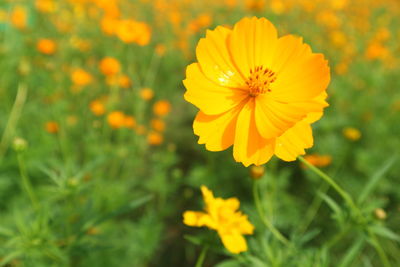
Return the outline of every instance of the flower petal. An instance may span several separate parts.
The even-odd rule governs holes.
[[[220,234],[220,238],[221,238],[223,244],[227,250],[234,254],[237,254],[241,252],[247,251],[247,245],[246,241],[244,237],[238,233],[231,233],[227,234],[223,233],[225,234]]]
[[[202,217],[207,215],[207,214],[203,212],[191,211],[186,211],[183,215],[184,219],[183,220],[184,224],[188,225],[189,226],[198,227],[205,226],[200,224],[199,225],[200,220]]]
[[[276,29],[271,22],[264,18],[259,18],[254,17],[250,18],[244,18],[237,23],[235,25],[229,39],[229,46],[232,58],[235,64],[245,79],[249,78],[250,70],[258,66],[265,66],[269,68],[271,64],[278,40]]]
[[[282,102],[297,102],[306,101],[314,98],[321,94],[328,86],[330,79],[330,71],[327,62],[322,54],[313,54],[310,47],[302,42],[302,38],[296,37],[292,35],[289,35],[279,38],[274,60],[271,69],[275,72],[277,77],[275,82],[271,84],[271,96],[275,99]]]
[[[242,162],[246,167],[251,164],[260,165],[265,163],[271,158],[273,154],[274,144],[273,140],[269,140],[262,137],[258,132],[256,127],[255,116],[255,98],[251,98],[242,109],[238,117],[236,127],[234,144],[233,153],[234,157],[237,162]]]
[[[183,82],[187,90],[184,97],[187,101],[193,104],[206,114],[211,115],[220,114],[238,105],[242,100],[249,95],[244,91],[220,86],[212,82],[204,76],[197,63],[193,63],[187,67],[187,77]]]
[[[306,108],[299,107],[285,103],[275,101],[269,97],[264,97],[260,96],[256,98],[255,117],[256,124],[260,135],[267,139],[275,138],[279,136],[284,133],[287,129],[291,128],[295,123],[299,121],[306,116],[307,112]]]
[[[297,156],[306,154],[305,153],[304,149],[312,147],[313,143],[312,129],[309,123],[304,120],[299,122],[294,126],[288,130],[282,135],[276,139],[275,154],[276,156],[285,161],[292,161],[296,160]]]
[[[244,81],[231,59],[227,46],[227,40],[232,30],[224,27],[220,26],[213,31],[208,30],[205,37],[200,40],[196,48],[196,55],[201,69],[206,77],[218,85],[226,87],[236,88],[240,88],[244,85]]]
[[[206,144],[206,149],[210,151],[221,151],[226,149],[232,145],[234,141],[235,131],[236,124],[238,115],[243,106],[244,106],[245,102],[241,102],[243,103],[222,114],[218,115],[207,115],[200,111],[197,115],[194,121],[193,125],[194,133],[199,136],[198,144]]]

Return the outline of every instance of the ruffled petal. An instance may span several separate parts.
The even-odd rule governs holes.
[[[276,139],[275,154],[276,156],[285,161],[294,161],[300,155],[305,155],[305,150],[303,149],[309,148],[313,146],[313,142],[312,129],[309,123],[304,120],[299,122],[294,126],[288,130],[282,135]]]
[[[254,226],[249,222],[247,216],[242,214],[241,219],[238,225],[238,228],[241,234],[249,234],[249,235],[253,234],[254,230]]]
[[[238,117],[236,128],[233,152],[234,157],[237,162],[242,162],[246,167],[251,164],[260,165],[265,163],[272,157],[274,149],[274,140],[269,140],[262,137],[258,132],[256,127],[255,116],[255,98],[251,98],[242,109]]]
[[[230,233],[228,234],[220,234],[220,237],[225,248],[229,251],[234,254],[237,254],[241,252],[247,251],[247,245],[246,241],[244,237],[238,233]]]
[[[229,39],[229,47],[233,61],[241,73],[245,80],[249,77],[250,71],[252,69],[259,66],[269,67],[271,65],[277,44],[278,40],[277,31],[273,24],[265,18],[259,18],[253,17],[251,18],[244,18],[237,23],[235,25]]]
[[[282,102],[300,102],[310,100],[321,94],[328,86],[330,79],[330,71],[327,62],[322,54],[313,54],[310,47],[302,42],[302,38],[288,35],[283,37],[279,38],[274,60],[271,67],[276,74],[276,81],[271,84],[271,96],[275,99]]]
[[[196,62],[187,67],[187,77],[183,82],[187,90],[184,96],[185,100],[193,104],[203,112],[208,115],[216,115],[227,111],[239,104],[244,98],[248,97],[247,91],[233,89],[217,85],[205,77],[203,73]]]
[[[183,220],[184,224],[189,226],[198,227],[205,226],[201,224],[200,225],[200,220],[203,216],[207,216],[207,214],[203,212],[191,211],[186,211],[183,215]]]
[[[207,115],[200,111],[197,115],[194,121],[193,125],[194,133],[199,136],[198,144],[206,144],[206,149],[210,151],[221,151],[226,149],[232,145],[234,141],[235,131],[236,124],[238,115],[245,102],[222,114],[218,115]]]

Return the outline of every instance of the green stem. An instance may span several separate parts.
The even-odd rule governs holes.
[[[17,94],[6,125],[0,142],[0,163],[9,145],[10,140],[14,134],[17,124],[27,97],[27,91],[28,93],[27,87],[23,84],[19,84]]]
[[[343,198],[351,209],[357,214],[359,214],[359,209],[358,209],[350,195],[344,190],[329,176],[313,165],[306,160],[301,156],[297,158],[311,170],[320,177],[331,186],[335,189],[338,194]]]
[[[343,189],[329,176],[307,161],[301,156],[297,158],[311,170],[325,181],[334,188],[339,195],[345,200],[347,204],[352,210],[354,215],[357,215],[359,219],[365,222],[366,221],[359,208],[355,204],[355,203],[349,194]],[[384,267],[389,267],[391,266],[387,257],[378,240],[373,232],[368,228],[367,232],[371,240],[372,244],[377,252]]]
[[[195,267],[200,267],[202,266],[205,259],[206,254],[208,249],[208,246],[204,246],[202,249],[202,250],[196,262]]]
[[[316,195],[310,205],[301,224],[297,231],[297,234],[302,234],[305,232],[312,222],[317,214],[323,200],[322,199],[319,195]],[[317,191],[319,192],[326,193],[330,185],[326,183],[322,183]]]
[[[377,252],[382,262],[384,267],[390,267],[391,265],[385,252],[381,246],[375,234],[374,234],[368,227],[367,232],[370,237],[372,244]]]
[[[288,240],[279,232],[267,218],[264,213],[261,204],[260,197],[258,191],[258,187],[257,185],[258,181],[254,181],[253,184],[253,195],[258,214],[261,219],[263,223],[275,237],[276,238],[288,247],[290,244]]]
[[[22,181],[22,186],[23,188],[26,192],[35,210],[37,210],[39,206],[38,202],[34,193],[31,183],[27,174],[26,168],[24,162],[23,156],[20,151],[17,155],[19,168],[20,169],[20,173]]]

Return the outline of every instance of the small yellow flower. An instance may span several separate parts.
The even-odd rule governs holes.
[[[117,59],[110,57],[106,57],[101,60],[100,63],[99,67],[101,72],[105,75],[107,76],[111,76],[116,74],[120,72],[121,68],[119,61]]]
[[[152,99],[154,95],[154,93],[152,89],[148,88],[142,88],[140,91],[140,96],[142,99],[147,101]]]
[[[42,53],[48,55],[54,54],[56,50],[56,44],[53,40],[47,39],[40,39],[37,43],[37,50]]]
[[[205,226],[217,232],[221,239],[226,249],[232,253],[237,254],[241,252],[247,251],[247,244],[243,235],[248,235],[253,234],[254,227],[248,220],[247,216],[239,211],[237,211],[240,205],[239,199],[235,198],[224,199],[220,198],[214,198],[213,194],[206,186],[201,186],[204,201],[206,205],[205,212],[191,211],[186,211],[183,215],[183,223],[189,226],[198,227]]]
[[[125,75],[122,75],[118,76],[118,84],[120,87],[125,89],[130,87],[132,84],[132,82],[130,78],[128,77],[130,76]]]
[[[136,121],[134,117],[132,116],[125,116],[124,121],[124,127],[131,129],[134,129],[136,125]]]
[[[36,0],[35,2],[35,6],[37,9],[39,11],[43,13],[51,13],[55,11],[56,7],[56,6],[53,0]]]
[[[331,164],[332,160],[332,157],[329,155],[310,154],[309,154],[304,156],[304,159],[314,166],[319,167],[325,167]],[[301,165],[305,168],[307,166],[303,165]]]
[[[160,133],[154,132],[150,132],[147,137],[147,140],[150,145],[157,146],[163,143],[163,137]]]
[[[119,111],[113,111],[107,116],[107,120],[109,124],[113,129],[117,129],[125,126],[125,115],[123,112]]]
[[[250,175],[252,179],[256,180],[261,179],[265,172],[265,167],[262,165],[258,166],[252,165],[250,168]]]
[[[159,119],[152,119],[151,122],[151,127],[155,130],[159,132],[163,132],[165,129],[165,122],[163,120]]]
[[[117,19],[110,17],[104,16],[106,17],[103,17],[100,23],[101,23],[101,28],[103,32],[107,35],[114,35],[119,22]]]
[[[92,82],[92,78],[91,74],[82,69],[77,69],[73,71],[71,75],[71,79],[74,84],[80,86],[84,86],[89,84]]]
[[[382,208],[378,208],[374,210],[374,214],[377,219],[384,220],[387,218],[387,213]]]
[[[105,107],[102,101],[98,100],[95,100],[90,103],[90,109],[94,115],[99,116],[103,115],[105,112]]]
[[[27,12],[25,8],[21,6],[16,6],[12,11],[10,18],[11,24],[15,27],[19,29],[23,29],[26,28],[27,24]]]
[[[54,134],[58,133],[59,130],[59,126],[57,122],[53,121],[48,121],[47,123],[46,121],[45,128],[48,133]]]
[[[343,129],[343,135],[348,139],[352,141],[356,141],[360,139],[361,137],[361,132],[357,129],[353,127],[347,127]]]
[[[147,45],[150,41],[151,37],[151,30],[150,26],[143,22],[140,22],[132,20],[121,20],[117,25],[116,33],[120,40],[126,43],[135,43],[141,46]]]
[[[365,56],[368,60],[383,59],[389,56],[389,51],[384,45],[379,42],[373,42],[369,44],[366,51],[365,52]]]
[[[155,114],[159,116],[163,116],[167,115],[170,111],[171,110],[171,106],[169,102],[165,100],[159,100],[154,104],[153,109],[154,114]]]

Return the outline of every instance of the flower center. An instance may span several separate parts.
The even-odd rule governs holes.
[[[250,70],[250,74],[248,79],[246,83],[248,87],[250,96],[254,97],[261,94],[265,94],[267,92],[271,92],[270,85],[272,83],[276,80],[276,73],[271,70],[262,66],[257,66],[254,70]]]

